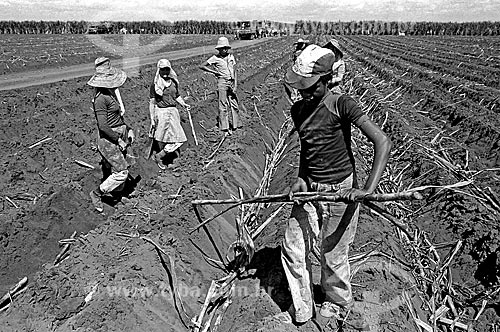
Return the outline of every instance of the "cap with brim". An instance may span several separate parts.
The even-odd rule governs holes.
[[[343,53],[340,48],[339,42],[337,40],[333,39],[332,39],[326,43],[323,47],[325,48],[332,49],[332,48],[336,49],[337,53],[338,51],[343,58]]]
[[[104,57],[100,57],[95,60],[95,73],[86,84],[93,87],[110,88],[115,88],[119,87],[124,84],[127,78],[126,73],[122,70],[112,67],[108,58]]]
[[[306,47],[297,58],[293,66],[287,70],[285,77],[285,83],[294,88],[301,90],[309,88],[313,85],[323,76],[332,73],[332,66],[335,60],[335,56],[331,50],[317,46],[313,44]]]

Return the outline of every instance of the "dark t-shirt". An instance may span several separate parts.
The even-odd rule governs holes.
[[[96,117],[100,137],[105,138],[114,143],[118,143],[119,134],[113,131],[111,128],[126,124],[125,123],[121,114],[119,103],[113,93],[107,89],[102,89],[97,92],[94,98],[94,110]]]
[[[156,104],[159,108],[176,107],[176,100],[180,95],[177,85],[172,81],[169,87],[164,88],[163,95],[160,95],[155,92],[155,87],[154,82],[150,87],[150,98],[154,98]]]
[[[300,162],[300,176],[319,183],[334,184],[339,183],[352,173],[354,169],[354,160],[351,149],[351,124],[359,125],[364,121],[362,117],[367,117],[352,98],[344,95],[334,95],[329,91],[318,105],[309,105],[303,100],[297,102],[292,106],[291,115],[299,135],[301,145]]]

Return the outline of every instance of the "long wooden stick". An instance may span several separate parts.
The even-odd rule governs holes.
[[[288,203],[293,203],[297,202],[302,203],[314,201],[323,201],[338,202],[342,201],[347,202],[347,200],[341,198],[339,194],[312,192],[306,192],[302,193],[295,193],[292,200],[290,199],[288,194],[284,194],[254,197],[249,199],[229,200],[198,200],[192,201],[193,206],[211,204],[233,204],[220,212],[209,218],[190,230],[189,234],[193,234],[192,233],[224,213],[242,204],[263,203],[279,202]],[[419,192],[413,191],[405,192],[385,194],[371,194],[360,198],[359,202],[380,201],[409,200],[414,199],[422,199],[423,197]]]
[[[189,110],[185,110],[187,111],[190,124],[192,132],[195,142],[196,145],[198,145],[198,142],[195,130],[193,123],[191,114]]]
[[[336,202],[343,201],[348,202],[348,199],[342,199],[340,195],[335,193],[319,192],[300,192],[294,194],[292,199],[290,199],[288,194],[279,194],[275,195],[259,196],[247,199],[236,199],[214,200],[196,200],[192,201],[192,205],[224,204],[232,204],[237,205],[259,203],[277,203],[281,202],[286,203],[291,203],[298,202],[303,203],[313,201],[329,201]],[[408,192],[373,194],[367,195],[356,200],[357,202],[374,201],[385,202],[385,201],[408,200],[420,200],[424,198],[418,191],[409,191]]]

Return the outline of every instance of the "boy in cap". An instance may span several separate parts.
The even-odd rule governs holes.
[[[352,242],[355,234],[359,212],[356,200],[374,191],[386,166],[391,147],[391,142],[378,126],[370,120],[353,99],[344,95],[333,94],[327,87],[327,82],[331,79],[332,67],[335,57],[332,51],[315,45],[310,45],[303,50],[292,67],[288,69],[285,79],[286,84],[299,90],[303,98],[291,107],[291,116],[299,136],[301,146],[299,171],[297,179],[288,193],[292,199],[294,193],[312,191],[337,193],[349,203],[320,202],[313,204],[294,205],[287,226],[282,247],[282,262],[289,284],[293,300],[294,319],[297,324],[304,323],[313,317],[314,311],[310,264],[308,257],[317,237],[321,234],[321,286],[326,296],[319,312],[323,317],[341,319],[353,304],[348,257],[349,246]],[[351,147],[351,123],[359,128],[374,145],[374,156],[371,171],[364,186],[359,188],[357,184],[354,159]]]
[[[218,128],[227,134],[231,134],[232,130],[235,130],[241,127],[239,116],[239,109],[237,97],[235,93],[237,88],[237,73],[235,69],[236,62],[234,56],[229,53],[230,47],[227,37],[219,37],[216,47],[219,53],[211,57],[200,66],[202,70],[215,75],[217,82],[218,104],[219,111],[218,118]],[[230,114],[228,109],[230,107]]]

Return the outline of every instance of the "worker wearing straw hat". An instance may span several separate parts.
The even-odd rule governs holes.
[[[348,257],[349,246],[354,238],[359,212],[359,207],[355,200],[373,192],[377,186],[387,162],[391,146],[391,142],[378,126],[366,115],[352,98],[344,95],[333,94],[326,86],[331,77],[335,57],[332,51],[313,44],[306,47],[286,73],[285,83],[298,90],[303,99],[295,103],[291,109],[291,116],[300,140],[300,160],[298,176],[288,193],[293,200],[293,193],[312,191],[337,193],[349,203],[325,202],[298,204],[294,205],[286,229],[282,247],[282,262],[291,292],[293,301],[292,314],[297,324],[304,323],[313,317],[315,310],[313,299],[309,254],[319,237],[321,262],[321,285],[326,297],[319,312],[322,317],[342,320],[353,304]],[[374,154],[372,167],[363,188],[358,190],[355,165],[351,144],[351,124],[357,127],[374,145]]]
[[[209,73],[214,74],[217,79],[218,107],[219,108],[218,121],[218,125],[219,129],[228,134],[242,126],[240,121],[238,101],[236,96],[237,84],[237,74],[235,66],[236,62],[234,56],[228,52],[231,47],[226,37],[220,37],[215,47],[219,53],[211,57],[200,66],[201,69]]]
[[[98,139],[97,144],[98,150],[102,157],[103,174],[110,173],[102,183],[94,190],[90,192],[90,197],[95,209],[99,212],[103,212],[102,196],[108,194],[114,190],[121,190],[128,176],[129,164],[125,158],[128,146],[134,141],[134,135],[133,130],[126,125],[123,117],[125,110],[121,96],[118,88],[123,85],[127,78],[126,72],[112,67],[109,59],[105,57],[100,57],[95,60],[95,73],[87,83],[90,86],[94,87],[95,91],[93,101],[93,108],[97,122],[98,132]]]
[[[169,154],[174,154],[173,158],[178,158],[180,155],[179,149],[182,144],[187,141],[185,133],[181,125],[179,112],[176,106],[179,104],[187,110],[190,110],[190,105],[186,104],[179,92],[179,81],[177,75],[173,69],[169,60],[165,59],[160,59],[157,64],[157,70],[153,82],[150,87],[150,108],[151,124],[150,137],[153,138],[160,151],[153,156],[160,169],[165,169],[163,159]]]
[[[343,53],[340,48],[339,42],[334,39],[330,39],[323,47],[331,50],[335,55],[335,61],[332,67],[332,77],[328,84],[328,88],[334,93],[338,94],[342,93],[342,83],[345,73],[346,69],[345,67],[345,63],[343,59]]]

